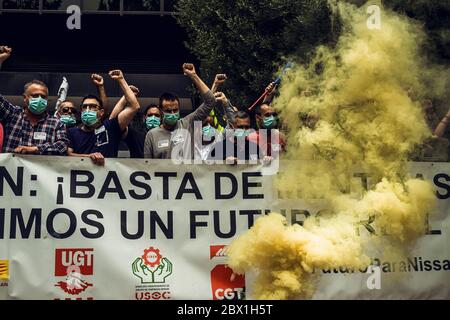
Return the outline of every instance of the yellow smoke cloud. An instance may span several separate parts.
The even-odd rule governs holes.
[[[405,18],[383,9],[380,30],[370,30],[366,23],[368,16],[363,9],[341,3],[335,8],[342,19],[344,31],[335,48],[319,47],[311,63],[305,65],[297,64],[286,76],[274,105],[281,113],[289,144],[287,159],[294,160],[276,182],[279,192],[298,192],[298,196],[306,201],[320,198],[328,204],[332,212],[328,215],[308,218],[303,225],[287,225],[284,217],[275,213],[257,220],[253,228],[231,243],[228,253],[230,267],[236,272],[256,271],[257,276],[254,288],[254,299],[280,299],[311,298],[314,293],[317,276],[314,270],[337,268],[361,269],[368,266],[373,248],[382,248],[385,255],[403,255],[426,230],[426,217],[434,205],[435,197],[431,184],[408,176],[405,167],[408,155],[430,135],[420,104],[414,97],[423,97],[427,93],[421,80],[422,70],[429,69],[421,57],[420,48],[425,36],[420,26]],[[351,169],[357,167],[372,174],[374,187],[358,197],[349,190]],[[370,219],[377,236],[362,238],[358,232],[358,224]],[[317,123],[310,124],[303,114],[318,116]]]

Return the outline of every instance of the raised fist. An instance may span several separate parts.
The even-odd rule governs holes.
[[[226,105],[228,102],[228,100],[226,96],[223,92],[216,92],[214,95],[216,99],[216,101],[220,102],[224,105]]]
[[[10,47],[6,46],[0,46],[0,63],[4,62],[6,60],[10,57],[12,50]]]
[[[97,74],[92,74],[91,78],[93,83],[98,87],[103,86],[104,86],[104,80],[102,76]]]
[[[114,80],[120,80],[124,79],[124,76],[121,70],[113,70],[109,72],[110,77]]]
[[[226,74],[217,74],[214,81],[216,84],[220,84],[224,83],[227,79],[227,78]]]
[[[190,77],[196,75],[196,73],[195,66],[193,64],[189,63],[184,63],[182,67],[184,75]]]

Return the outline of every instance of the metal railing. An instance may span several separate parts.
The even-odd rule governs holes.
[[[165,11],[165,0],[159,0],[159,10],[125,10],[124,2],[125,0],[120,0],[119,5],[119,10],[87,10],[83,8],[87,7],[83,4],[93,0],[80,0],[73,4],[79,4],[82,14],[86,14],[115,15],[152,15],[169,16],[176,15],[176,12],[172,11]],[[38,8],[34,9],[6,8],[5,8],[3,4],[5,0],[0,0],[0,14],[5,13],[20,13],[57,14],[66,14],[66,9],[44,9],[44,0],[38,0]]]

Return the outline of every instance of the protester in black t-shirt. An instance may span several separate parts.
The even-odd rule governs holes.
[[[68,131],[70,141],[69,150],[69,156],[90,157],[96,165],[104,165],[104,158],[115,158],[118,154],[119,145],[122,135],[133,118],[140,108],[137,98],[125,80],[123,74],[120,70],[114,70],[109,73],[112,79],[116,80],[119,84],[124,93],[125,98],[129,105],[129,107],[115,117],[104,121],[100,120],[104,117],[104,110],[102,101],[97,97],[92,95],[86,96],[83,100],[81,107],[81,119],[83,124],[79,127],[70,128]]]
[[[144,145],[147,132],[161,125],[162,114],[159,108],[155,103],[146,107],[143,117],[144,128],[140,127],[141,128],[133,128],[130,126],[128,127],[128,131],[124,139],[129,149],[131,158],[144,158]]]
[[[144,143],[147,132],[152,129],[160,126],[162,114],[159,108],[156,104],[151,104],[145,108],[142,118],[139,115],[139,121],[135,126],[134,123],[129,125],[122,138],[128,147],[130,154],[130,158],[144,158]],[[124,95],[118,102],[112,112],[110,117],[114,118],[127,107],[127,101]],[[140,91],[137,87],[130,85],[131,89],[137,97]]]

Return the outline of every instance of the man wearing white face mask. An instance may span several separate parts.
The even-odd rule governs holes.
[[[0,94],[0,120],[4,127],[4,136],[3,152],[8,153],[32,154],[51,155],[67,155],[68,140],[65,126],[56,118],[51,116],[46,112],[48,95],[48,89],[44,82],[37,80],[33,80],[25,85],[23,94],[24,100],[24,107],[14,106]],[[4,62],[9,56],[11,49],[8,55],[3,54],[4,49],[0,49],[0,63]]]

